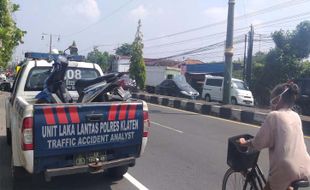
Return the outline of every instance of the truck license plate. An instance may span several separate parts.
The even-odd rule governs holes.
[[[100,161],[106,161],[106,157],[107,158],[105,153],[99,152],[91,152],[93,153],[85,154],[80,154],[76,156],[75,157],[75,165],[85,165],[87,164],[96,162],[97,157],[99,160]]]

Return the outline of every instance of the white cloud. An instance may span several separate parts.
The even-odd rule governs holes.
[[[139,5],[138,7],[132,10],[131,9],[130,15],[136,18],[142,19],[149,15],[149,11],[143,6],[145,5]]]
[[[99,18],[100,14],[100,9],[99,11],[98,5],[96,1],[97,0],[82,0],[77,6],[77,10],[80,14],[90,18],[92,19],[96,19]]]
[[[227,15],[227,7],[210,7],[212,8],[207,8],[207,9],[203,11],[203,14],[214,21],[218,21],[226,19]]]
[[[164,10],[162,8],[159,8],[155,9],[154,13],[157,15],[161,15],[164,14]]]
[[[259,25],[263,23],[263,20],[257,19],[253,19],[253,21],[252,19],[250,23],[255,26],[255,25]]]
[[[100,11],[96,0],[76,0],[71,4],[65,7],[64,6],[64,10],[67,14],[76,16],[77,15],[95,21],[93,20],[97,20],[100,16],[101,12]]]

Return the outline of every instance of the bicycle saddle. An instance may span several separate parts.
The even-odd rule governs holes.
[[[291,185],[295,190],[295,188],[304,187],[309,187],[310,185],[308,180],[306,179],[300,179],[302,180],[297,180],[292,183]]]

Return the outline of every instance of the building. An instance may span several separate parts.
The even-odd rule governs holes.
[[[112,72],[116,72],[127,73],[129,72],[130,62],[130,57],[128,56],[116,56],[116,60],[112,65]]]

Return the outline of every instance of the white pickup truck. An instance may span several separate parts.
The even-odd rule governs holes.
[[[133,99],[125,102],[103,102],[81,103],[53,104],[37,104],[35,97],[43,88],[44,81],[49,74],[52,64],[44,59],[44,54],[33,53],[35,54],[27,54],[27,60],[22,66],[18,74],[10,91],[11,95],[6,102],[6,120],[7,142],[12,148],[12,173],[14,178],[20,178],[22,173],[38,174],[43,174],[48,182],[52,177],[56,176],[87,172],[96,173],[103,171],[107,171],[109,175],[120,178],[127,172],[128,168],[135,165],[135,161],[144,151],[147,141],[150,124],[148,116],[148,109],[147,104],[143,101]],[[101,69],[97,64],[84,62],[79,59],[75,60],[74,59],[69,62],[66,74],[66,84],[71,96],[76,100],[78,99],[78,94],[75,90],[75,81],[81,79],[93,79],[104,74]]]

